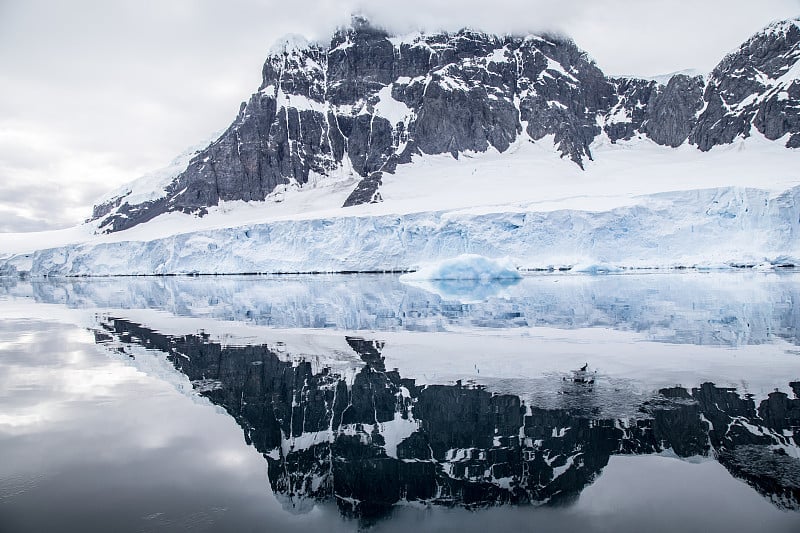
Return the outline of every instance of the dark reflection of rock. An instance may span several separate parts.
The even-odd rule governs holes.
[[[108,319],[96,333],[97,341],[125,353],[126,345],[135,344],[165,352],[172,364],[189,378],[200,393],[228,411],[244,430],[245,439],[264,455],[269,465],[269,480],[274,492],[294,511],[308,510],[315,500],[334,499],[343,513],[369,522],[386,515],[400,502],[476,507],[500,504],[560,504],[572,502],[600,474],[612,455],[671,452],[680,457],[710,456],[781,508],[800,509],[800,400],[776,391],[757,406],[751,398],[706,382],[690,391],[679,387],[664,389],[640,406],[641,417],[630,419],[603,419],[593,415],[592,409],[546,409],[525,405],[517,395],[489,393],[485,388],[460,384],[419,386],[396,370],[386,371],[381,353],[383,343],[351,337],[345,339],[365,363],[349,377],[324,368],[314,369],[310,361],[290,361],[268,346],[224,347],[202,335],[167,336],[124,320]],[[570,394],[591,395],[592,383],[565,379]],[[798,396],[800,383],[789,384]]]

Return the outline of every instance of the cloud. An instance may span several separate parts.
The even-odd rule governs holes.
[[[140,171],[145,170],[126,158],[120,157],[87,144],[81,149],[76,149],[74,141],[61,135],[47,124],[34,124],[28,121],[0,120],[0,210],[0,231],[29,231],[51,229],[73,225],[85,219],[89,214],[87,207],[109,187],[109,183],[128,180],[130,173],[122,169],[131,168]]]
[[[76,224],[91,214],[91,199],[169,161],[178,153],[231,123],[241,101],[259,86],[261,65],[271,44],[284,33],[301,33],[313,39],[325,39],[338,26],[347,22],[351,12],[364,11],[377,23],[399,32],[419,28],[451,30],[469,26],[496,33],[556,31],[571,35],[607,73],[650,75],[693,67],[708,71],[724,54],[771,20],[800,14],[800,0],[714,0],[694,1],[606,0],[565,0],[560,2],[537,0],[463,0],[458,3],[435,1],[376,2],[319,0],[268,1],[233,0],[223,3],[210,0],[74,0],[70,2],[7,0],[0,3],[0,185],[25,182],[26,189],[0,198],[0,210],[17,214],[0,226],[0,231]]]
[[[391,28],[409,30],[421,25],[429,29],[458,29],[462,27],[474,27],[496,33],[559,32],[570,36],[597,61],[602,69],[611,74],[628,73],[643,75],[655,75],[691,68],[709,71],[729,51],[737,47],[753,33],[773,20],[800,15],[800,0],[765,0],[757,2],[746,0],[605,0],[601,2],[590,0],[528,0],[523,2],[516,0],[461,0],[456,8],[452,2],[428,2],[420,0],[408,0],[391,4],[365,3],[362,9],[374,19]]]

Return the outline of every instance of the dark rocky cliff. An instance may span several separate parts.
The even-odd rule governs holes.
[[[735,52],[728,55],[712,72],[704,93],[705,107],[698,119],[698,123],[691,136],[691,140],[702,150],[708,150],[716,145],[729,143],[739,135],[748,136],[753,126],[767,138],[776,140],[788,135],[786,146],[794,148],[800,147],[800,37],[800,19],[775,23],[752,37]]]
[[[468,30],[397,38],[357,17],[351,27],[338,31],[328,44],[310,44],[290,38],[276,47],[264,64],[262,85],[241,108],[233,124],[215,141],[198,153],[167,187],[160,198],[131,205],[123,194],[94,207],[93,217],[103,232],[124,230],[169,211],[203,214],[222,200],[261,201],[282,185],[304,186],[312,178],[351,173],[361,178],[344,206],[379,201],[382,175],[410,162],[415,154],[451,154],[454,158],[467,151],[505,150],[524,133],[533,143],[547,138],[563,156],[582,168],[587,159],[592,159],[591,143],[604,132],[612,142],[644,136],[661,145],[676,147],[688,141],[703,151],[751,134],[752,126],[771,140],[787,136],[786,147],[800,147],[800,28],[797,20],[776,23],[755,35],[716,67],[708,80],[676,74],[665,86],[649,80],[607,77],[571,40],[561,36],[497,36]]]

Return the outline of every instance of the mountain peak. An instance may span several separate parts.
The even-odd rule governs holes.
[[[417,158],[447,154],[457,159],[463,154],[505,152],[524,141],[538,143],[582,169],[594,156],[591,147],[600,136],[612,143],[645,137],[659,145],[676,147],[688,142],[705,151],[751,134],[752,126],[772,141],[786,137],[785,146],[800,147],[800,84],[796,80],[800,27],[795,20],[779,22],[756,34],[737,51],[724,59],[705,83],[702,78],[683,72],[653,81],[637,78],[609,78],[571,39],[558,35],[497,36],[466,28],[456,32],[417,33],[396,38],[358,13],[347,28],[339,28],[328,43],[309,43],[303,36],[289,35],[277,41],[264,65],[262,84],[224,135],[194,157],[159,197],[133,206],[122,199],[103,208],[99,226],[107,231],[120,231],[171,210],[201,214],[223,201],[262,201],[276,191],[338,176],[357,180],[344,206],[382,201],[381,191],[384,175],[394,173],[399,165],[413,165]]]
[[[709,75],[697,69],[690,68],[664,74],[660,74],[652,76],[635,76],[629,75],[617,76],[621,78],[629,78],[633,79],[638,78],[654,81],[661,85],[667,85],[672,78],[680,75],[692,78],[701,77],[704,79]]]
[[[780,20],[774,22],[768,25],[762,30],[756,34],[756,36],[763,34],[785,34],[795,30],[800,29],[800,15],[798,17]]]
[[[370,29],[374,28],[370,20],[366,15],[358,13],[351,14],[351,28],[357,31]]]
[[[285,35],[277,40],[275,42],[269,49],[269,56],[276,56],[287,55],[308,49],[310,45],[310,43],[305,36],[299,34],[291,33]]]
[[[384,28],[372,22],[372,20],[363,14],[352,14],[349,26],[341,27],[337,30],[336,34],[354,35],[358,35],[378,37],[390,37],[390,32]]]
[[[728,54],[713,70],[708,80],[704,95],[706,106],[698,121],[698,129],[693,133],[692,141],[703,150],[709,150],[716,145],[730,143],[737,138],[750,136],[753,126],[769,140],[787,139],[783,142],[790,148],[800,148],[800,114],[797,110],[800,103],[800,24],[797,18],[772,23],[753,35],[736,50]]]

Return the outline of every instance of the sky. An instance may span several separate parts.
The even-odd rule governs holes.
[[[26,232],[69,227],[90,217],[92,204],[101,196],[147,172],[167,165],[176,155],[225,128],[235,118],[240,103],[258,88],[262,64],[272,43],[289,32],[323,41],[353,13],[364,13],[376,23],[396,32],[470,27],[496,33],[557,31],[571,36],[606,73],[650,76],[691,68],[709,72],[721,58],[769,22],[800,15],[800,0],[472,0],[450,1],[418,0],[361,2],[354,0],[225,0],[0,0],[0,232]]]

